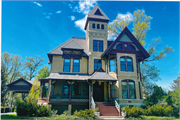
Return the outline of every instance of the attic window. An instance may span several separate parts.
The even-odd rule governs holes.
[[[131,46],[130,44],[129,49],[135,51],[136,50],[134,46],[132,44]]]
[[[73,52],[71,51],[66,50],[65,49],[64,54],[71,54]]]
[[[94,30],[95,28],[95,24],[93,22],[92,27]]]
[[[122,44],[120,44],[116,46],[116,49],[120,49],[121,51],[122,47]]]
[[[94,14],[97,15],[103,16],[100,11],[98,8]]]
[[[80,55],[82,53],[79,51],[73,51],[73,54]]]

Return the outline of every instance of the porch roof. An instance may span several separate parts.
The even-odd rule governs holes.
[[[86,74],[78,74],[68,73],[70,74],[64,73],[50,73],[50,76],[43,79],[41,79],[39,80],[52,79],[67,80],[88,80],[88,79],[90,76]]]
[[[96,71],[96,73],[95,71],[89,79],[90,80],[99,80],[112,81],[117,81],[117,79],[116,79],[107,73],[105,72]]]

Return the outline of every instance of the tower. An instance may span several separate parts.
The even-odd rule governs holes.
[[[109,21],[109,19],[99,7],[100,6],[95,5],[91,12],[89,13],[88,14],[85,25],[86,35],[86,40],[88,44],[89,52],[104,52],[106,50],[107,46],[107,38],[108,36],[107,25]],[[96,44],[97,42],[97,46]]]
[[[88,14],[85,25],[86,35],[86,39],[89,51],[89,65],[92,65],[88,67],[88,73],[90,74],[92,73],[99,68],[103,68],[105,71],[105,60],[101,60],[101,56],[103,53],[107,48],[107,38],[108,36],[107,25],[109,21],[109,19],[99,7],[100,6],[95,5],[91,12],[89,13]]]

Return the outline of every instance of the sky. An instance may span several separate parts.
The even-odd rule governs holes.
[[[133,14],[135,10],[145,10],[145,14],[152,17],[150,30],[147,32],[146,39],[146,49],[150,44],[152,39],[159,38],[160,36],[162,44],[158,46],[157,51],[161,50],[166,46],[172,47],[175,52],[167,54],[167,57],[163,59],[158,61],[152,62],[160,71],[160,76],[161,80],[156,83],[157,85],[161,86],[165,89],[168,89],[171,84],[173,80],[177,79],[179,71],[179,38],[180,30],[179,19],[179,2],[162,2],[142,1],[140,2],[136,1],[132,2],[128,1],[102,1],[90,0],[84,1],[82,0],[78,1],[2,1],[2,19],[1,48],[1,53],[6,52],[13,54],[18,54],[24,58],[24,59],[28,56],[35,57],[36,55],[41,56],[44,60],[43,65],[48,65],[48,60],[47,53],[72,37],[85,37],[85,31],[83,30],[85,23],[87,13],[91,11],[94,5],[98,5],[108,17],[110,19],[109,23],[113,22],[119,14],[123,19],[128,15],[130,23],[128,27],[131,32],[133,27]]]

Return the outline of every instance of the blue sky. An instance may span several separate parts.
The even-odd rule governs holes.
[[[161,73],[160,76],[162,80],[156,83],[164,88],[168,88],[173,80],[177,78],[179,70],[179,2],[141,2],[133,1],[135,2],[115,1],[99,1],[93,0],[91,1],[26,1],[2,1],[2,52],[8,52],[14,54],[19,54],[25,59],[26,56],[33,56],[39,55],[44,58],[44,66],[48,61],[47,53],[67,40],[74,36],[85,37],[85,33],[82,29],[84,26],[85,18],[86,14],[90,11],[95,4],[99,6],[109,18],[111,23],[119,14],[122,18],[126,16],[133,17],[133,12],[138,9],[145,10],[145,13],[153,18],[151,21],[151,30],[147,32],[146,41],[147,41],[146,48],[149,45],[151,40],[155,38],[161,37],[162,44],[158,48],[157,50],[161,50],[164,46],[168,45],[174,49],[174,53],[167,54],[167,58],[153,63],[160,69]],[[129,28],[132,32],[132,22],[130,22]]]

